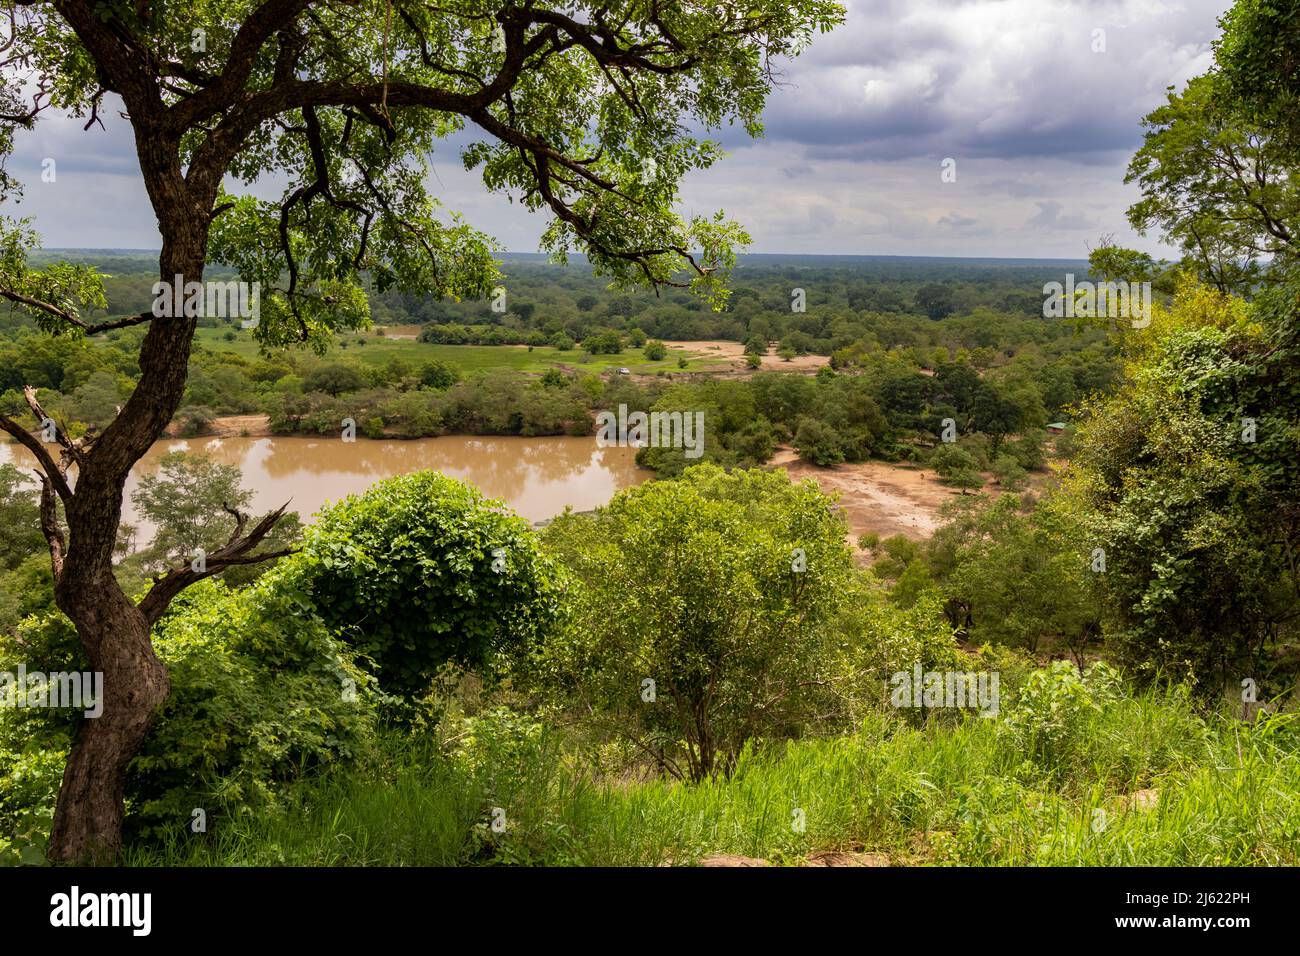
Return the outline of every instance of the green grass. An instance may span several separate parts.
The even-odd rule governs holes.
[[[904,865],[1295,865],[1300,859],[1300,726],[1291,714],[1248,726],[1216,717],[1202,721],[1178,697],[1150,694],[1114,703],[1086,720],[1072,737],[1032,760],[998,720],[970,719],[955,726],[910,727],[892,715],[871,716],[857,734],[829,740],[807,740],[744,756],[732,778],[692,786],[667,781],[598,783],[548,734],[475,763],[443,756],[430,742],[389,735],[379,767],[311,782],[276,813],[227,822],[204,837],[160,848],[133,848],[126,861],[136,865],[433,865],[466,864],[625,865],[690,864],[719,851],[796,864],[814,850],[866,848]],[[1154,809],[1136,808],[1130,795],[1149,788],[1160,792]],[[494,834],[489,825],[493,807],[505,809],[506,832]],[[795,809],[802,810],[806,830],[793,827]]]
[[[719,367],[717,358],[699,353],[670,350],[668,358],[659,362],[647,362],[642,349],[626,349],[618,355],[597,355],[584,362],[582,350],[576,348],[564,352],[548,347],[487,346],[438,345],[411,340],[380,337],[371,331],[338,337],[330,353],[331,358],[352,357],[380,366],[395,356],[415,366],[431,360],[439,360],[457,368],[464,373],[500,369],[507,369],[538,374],[553,366],[561,366],[581,372],[599,373],[625,366],[635,374],[653,374],[661,370],[670,372],[707,370]],[[200,328],[196,334],[196,340],[211,351],[232,353],[251,360],[258,356],[258,344],[248,332],[234,331],[232,340],[225,339],[228,329]],[[676,362],[679,355],[687,355],[688,363],[684,370]],[[357,339],[365,340],[366,345],[357,345]],[[344,341],[348,343],[345,349],[337,345]]]

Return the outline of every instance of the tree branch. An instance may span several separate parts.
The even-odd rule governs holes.
[[[154,578],[154,585],[137,606],[151,626],[160,618],[176,595],[193,583],[216,574],[229,567],[253,564],[275,559],[294,553],[296,549],[287,549],[254,555],[250,553],[260,545],[284,514],[290,502],[287,502],[278,509],[262,517],[254,528],[245,535],[240,534],[248,517],[223,505],[223,509],[236,515],[236,533],[224,547],[204,557],[204,570],[197,571],[190,565],[170,569]]]
[[[51,485],[65,503],[70,502],[74,494],[67,482],[65,468],[50,455],[44,445],[29,431],[20,424],[7,416],[0,415],[0,429],[10,434],[32,454],[45,472],[45,480]],[[28,386],[24,390],[29,405],[42,425],[47,419],[35,398],[35,390]],[[67,448],[74,447],[64,432],[59,442]],[[60,435],[60,429],[56,426],[56,438]]]

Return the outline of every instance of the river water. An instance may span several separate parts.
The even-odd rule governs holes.
[[[617,490],[644,482],[652,473],[635,465],[635,448],[598,447],[594,437],[488,437],[454,436],[409,440],[370,440],[359,437],[352,443],[337,438],[289,436],[174,439],[157,442],[137,465],[127,482],[123,521],[137,526],[137,541],[143,544],[152,539],[153,527],[138,520],[130,501],[140,475],[155,472],[162,456],[171,451],[196,452],[241,469],[244,487],[255,492],[251,509],[258,515],[291,500],[290,508],[307,521],[325,504],[361,492],[383,478],[428,468],[476,485],[486,496],[503,500],[531,523],[554,517],[570,506],[580,512],[605,504]],[[27,467],[32,457],[17,444],[0,443],[0,461]]]

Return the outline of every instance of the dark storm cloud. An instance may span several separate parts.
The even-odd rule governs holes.
[[[1039,0],[910,0],[851,1],[846,24],[833,34],[820,38],[787,72],[791,84],[773,96],[764,120],[769,140],[799,143],[811,158],[867,160],[962,154],[990,158],[1058,156],[1084,161],[1086,157],[1134,147],[1140,140],[1140,118],[1163,98],[1165,87],[1182,82],[1206,68],[1217,19],[1227,0],[1188,0],[1184,4],[1139,1],[1074,3]],[[742,146],[743,133],[727,128],[720,139],[731,148]]]

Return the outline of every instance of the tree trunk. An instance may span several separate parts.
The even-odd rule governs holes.
[[[73,742],[60,789],[47,853],[52,862],[109,863],[121,852],[126,770],[144,743],[156,713],[170,692],[170,680],[150,641],[151,620],[123,593],[113,574],[113,554],[121,513],[124,484],[130,469],[163,433],[183,398],[195,318],[175,317],[152,320],[140,353],[141,380],[118,416],[92,445],[78,469],[74,494],[67,504],[68,548],[55,584],[55,602],[75,626],[93,670],[103,674],[103,709],[100,717],[83,720]],[[159,216],[164,242],[160,263],[160,279],[170,284],[178,274],[186,281],[203,281],[209,199],[206,203],[175,201],[170,215]]]
[[[121,851],[126,770],[145,740],[157,708],[166,700],[170,690],[168,675],[151,644],[148,623],[112,580],[104,582],[102,590],[62,608],[76,621],[79,633],[95,635],[89,643],[97,649],[90,653],[92,670],[103,673],[103,711],[98,718],[83,720],[73,744],[62,780],[49,846],[50,859],[57,862],[111,863]]]

